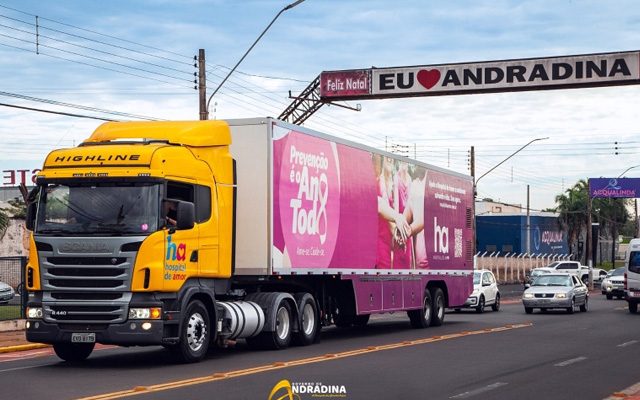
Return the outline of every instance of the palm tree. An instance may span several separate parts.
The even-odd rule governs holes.
[[[623,225],[628,221],[630,217],[625,205],[627,199],[609,198],[593,199],[593,209],[596,219],[600,224],[602,229],[608,231],[612,238],[612,244],[611,261],[613,266],[615,262],[615,245],[618,233]]]
[[[583,229],[586,230],[588,221],[587,214],[587,207],[589,199],[588,188],[588,184],[586,180],[580,180],[572,187],[567,189],[564,193],[557,195],[555,199],[557,206],[556,210],[559,214],[559,220],[562,228],[567,231],[568,246],[572,251]]]

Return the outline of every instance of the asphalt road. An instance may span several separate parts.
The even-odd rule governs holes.
[[[0,398],[76,399],[99,395],[96,399],[124,398],[153,399],[267,399],[273,387],[282,380],[288,380],[291,384],[316,383],[344,390],[347,396],[326,396],[321,398],[352,399],[600,399],[640,381],[637,365],[640,352],[640,316],[628,314],[625,301],[607,301],[599,294],[592,294],[589,312],[570,315],[560,312],[525,314],[521,303],[504,304],[501,311],[478,314],[474,312],[448,313],[443,327],[411,330],[404,313],[375,317],[365,329],[326,329],[319,344],[276,352],[250,351],[240,341],[235,347],[214,352],[203,363],[192,365],[173,365],[160,348],[109,348],[95,351],[84,366],[67,365],[45,351],[23,354],[22,359],[0,358]],[[319,399],[308,394],[300,394],[300,399]],[[286,392],[279,391],[274,399]]]

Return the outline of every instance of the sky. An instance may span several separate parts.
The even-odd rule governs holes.
[[[9,106],[27,107],[109,119],[129,120],[138,119],[198,119],[198,92],[194,88],[194,55],[205,48],[209,95],[275,16],[290,1],[270,0],[162,0],[70,1],[0,0],[0,138],[3,143],[0,161],[0,171],[39,168],[50,150],[78,145],[103,121],[46,113]],[[544,57],[637,50],[640,39],[640,5],[636,0],[616,1],[539,0],[535,1],[307,0],[282,14],[211,101],[211,118],[276,117],[292,102],[288,94],[297,95],[323,71],[377,67],[394,67]],[[615,177],[640,163],[640,118],[637,109],[640,87],[632,86],[356,101],[340,103],[362,108],[359,112],[326,105],[304,123],[308,128],[382,149],[402,145],[410,156],[430,164],[469,174],[469,148],[475,146],[477,177],[485,173],[529,141],[542,137],[478,182],[478,197],[526,206],[527,184],[530,188],[532,210],[554,207],[556,196],[582,179],[593,177]],[[640,177],[640,166],[625,173],[626,177]],[[1,184],[6,185],[8,172],[3,172]]]

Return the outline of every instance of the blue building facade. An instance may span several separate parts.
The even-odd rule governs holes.
[[[477,251],[482,253],[486,251],[492,253],[497,251],[504,255],[508,253],[515,254],[527,252],[526,239],[527,239],[526,230],[527,216],[520,214],[490,214],[476,217],[476,233]],[[569,254],[567,235],[562,229],[556,216],[545,214],[547,215],[530,215],[530,252],[537,254]]]

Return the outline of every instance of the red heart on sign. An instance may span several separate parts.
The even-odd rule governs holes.
[[[440,71],[436,69],[430,70],[422,70],[418,71],[417,75],[417,79],[420,84],[427,89],[431,89],[433,87],[437,84],[439,80],[441,75]]]

